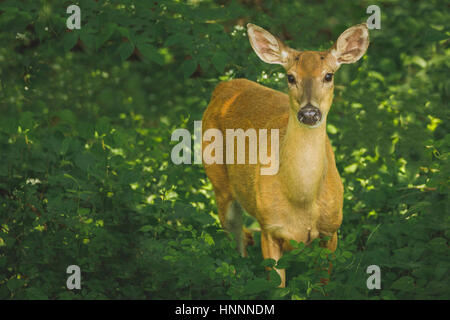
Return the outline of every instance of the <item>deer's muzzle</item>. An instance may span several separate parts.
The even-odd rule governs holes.
[[[322,114],[320,110],[316,107],[310,104],[307,104],[307,105],[300,109],[297,115],[298,121],[304,124],[309,126],[313,126],[317,124],[321,121],[322,117]]]

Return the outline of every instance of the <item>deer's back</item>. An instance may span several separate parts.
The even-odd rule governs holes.
[[[236,79],[220,83],[215,89],[212,95],[211,101],[203,117],[203,123],[204,129],[213,128],[221,129],[223,133],[227,129],[236,129],[240,128],[244,130],[251,128],[258,129],[272,129],[276,128],[280,129],[280,138],[282,133],[287,125],[289,106],[289,100],[288,95],[261,85],[249,80],[243,79]]]

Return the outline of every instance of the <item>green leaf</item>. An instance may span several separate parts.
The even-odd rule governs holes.
[[[75,115],[72,111],[67,109],[60,110],[62,111],[57,112],[57,116],[59,116],[61,121],[68,124],[73,125],[77,123],[77,120]]]
[[[95,160],[91,153],[86,153],[80,153],[75,156],[75,164],[81,169],[86,171],[90,166],[94,165],[95,161]]]
[[[330,124],[327,124],[327,132],[331,134],[335,134],[339,131],[337,129],[334,125]]]
[[[358,168],[358,164],[356,163],[352,163],[354,164],[349,165],[344,168],[344,171],[347,173],[354,173]]]
[[[67,52],[69,51],[77,44],[79,37],[78,33],[74,31],[72,31],[66,33],[63,39],[63,46],[65,51]]]
[[[290,245],[294,248],[298,248],[299,244],[300,243],[296,241],[291,239],[292,240],[289,240]]]
[[[192,38],[190,35],[183,33],[177,33],[172,35],[167,38],[164,44],[166,46],[171,46],[176,44],[180,44],[186,46],[190,47],[189,46],[192,42]]]
[[[277,271],[275,269],[271,269],[269,273],[270,282],[276,287],[278,287],[281,283],[281,278]]]
[[[32,287],[30,288],[28,288],[24,291],[26,291],[27,298],[33,300],[47,300],[48,298],[48,297],[40,288]]]
[[[254,294],[259,293],[266,290],[271,286],[269,282],[267,280],[259,278],[248,281],[245,292],[249,294]]]
[[[93,49],[95,48],[96,40],[95,36],[92,34],[84,32],[81,32],[80,39],[87,48],[88,49]]]
[[[98,132],[101,135],[110,133],[111,127],[110,122],[110,118],[105,116],[104,116],[99,119],[98,120],[95,126],[95,128]]]
[[[185,78],[187,78],[191,76],[193,74],[197,67],[197,62],[193,59],[188,59],[184,61],[181,66],[181,69]]]
[[[14,292],[18,289],[23,286],[24,282],[22,279],[13,278],[8,281],[7,284],[8,289],[12,292]]]
[[[425,32],[424,33],[424,41],[435,42],[436,42],[450,38],[448,37],[448,33],[444,32],[431,28],[430,28]]]
[[[10,296],[10,292],[6,286],[0,286],[0,299],[8,299]],[[3,278],[4,278],[4,275],[0,274],[0,277]]]
[[[153,226],[151,225],[146,225],[142,227],[139,229],[139,231],[144,232],[148,232],[152,230],[153,228]]]
[[[71,139],[69,138],[65,138],[67,139],[64,139],[61,145],[60,152],[60,154],[64,155],[65,154],[66,154],[69,148],[71,141]]]
[[[221,52],[216,52],[212,58],[212,62],[214,66],[218,72],[223,73],[224,70],[228,62],[229,58],[225,53]]]
[[[20,117],[19,124],[22,128],[23,129],[31,129],[33,126],[34,121],[33,120],[34,115],[32,112],[28,111],[24,112],[23,112]]]
[[[129,58],[134,51],[134,46],[131,42],[127,41],[125,42],[123,42],[119,47],[119,53],[122,61],[123,61]]]
[[[276,261],[273,259],[269,259],[271,258],[263,260],[262,265],[264,267],[274,267],[276,265]]]
[[[343,257],[347,258],[351,258],[352,257],[352,253],[349,251],[345,251],[342,253]]]
[[[145,57],[159,64],[159,65],[163,65],[164,63],[164,56],[159,53],[157,49],[153,45],[149,44],[141,44],[137,46],[139,50],[143,55]]]
[[[413,289],[414,283],[414,279],[411,277],[409,276],[405,276],[397,280],[392,284],[391,289],[395,289],[403,291],[409,291]]]
[[[284,269],[289,267],[289,262],[290,264],[291,259],[289,255],[283,255],[277,262],[276,268],[277,267],[279,269]]]
[[[412,63],[413,63],[421,67],[421,68],[425,68],[427,65],[427,63],[422,57],[418,56],[414,56],[412,59]]]
[[[115,28],[115,24],[111,23],[108,23],[100,32],[97,36],[95,40],[96,46],[96,50],[100,49],[100,47],[106,43],[111,37],[114,33]]]
[[[2,257],[0,257],[0,268],[4,268],[6,264],[7,260],[8,259],[4,256]]]

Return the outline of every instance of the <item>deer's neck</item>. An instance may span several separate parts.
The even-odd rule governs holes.
[[[323,119],[323,123],[317,128],[309,128],[298,123],[294,112],[290,109],[290,113],[287,130],[280,149],[280,175],[284,191],[291,201],[307,205],[313,202],[316,198],[323,182],[326,172],[327,167],[326,154],[326,119]]]

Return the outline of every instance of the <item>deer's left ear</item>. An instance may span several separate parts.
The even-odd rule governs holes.
[[[262,61],[271,64],[279,64],[287,68],[289,62],[290,54],[290,49],[285,45],[277,38],[264,29],[260,27],[250,23],[247,26],[247,31],[251,46]]]
[[[353,63],[357,61],[363,56],[367,49],[369,45],[369,34],[368,29],[366,23],[362,24],[356,25],[348,29],[341,34],[338,39],[334,45],[330,50],[330,53],[335,59],[337,66],[344,63],[348,64]]]

